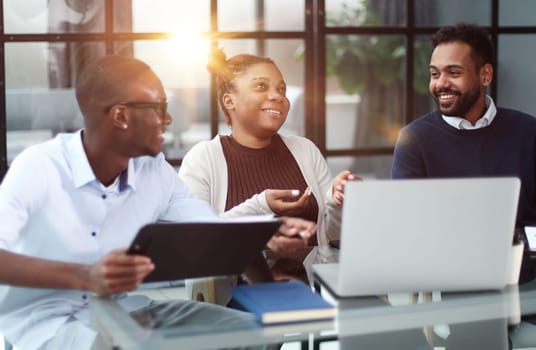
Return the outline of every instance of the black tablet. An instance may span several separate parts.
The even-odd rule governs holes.
[[[266,244],[281,225],[281,221],[277,219],[262,220],[256,221],[229,221],[207,222],[173,223],[155,223],[144,226],[138,233],[129,248],[129,254],[142,254],[150,257],[155,265],[155,270],[146,277],[144,282],[151,282],[223,275],[241,274],[260,252],[265,248]]]

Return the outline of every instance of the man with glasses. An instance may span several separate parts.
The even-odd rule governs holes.
[[[133,58],[118,56],[107,56],[88,66],[77,81],[76,95],[84,120],[84,129],[72,134],[60,134],[53,140],[28,148],[15,159],[0,188],[0,331],[19,349],[86,349],[100,346],[100,340],[88,321],[89,295],[112,296],[136,289],[154,267],[149,258],[139,255],[126,255],[126,248],[138,230],[145,224],[159,220],[182,221],[215,216],[209,204],[193,197],[161,154],[164,131],[172,120],[166,109],[166,96],[161,81],[145,63]],[[158,318],[164,313],[173,317],[157,321],[171,325],[175,322],[209,324],[242,327],[254,326],[252,315],[212,305],[185,301],[172,304],[152,304],[143,299],[136,304],[137,314]],[[316,224],[296,219],[288,219],[270,243],[281,249],[307,246],[307,239],[286,238],[304,229],[309,236],[315,229]]]

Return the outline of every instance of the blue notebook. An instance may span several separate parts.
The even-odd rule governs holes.
[[[316,293],[307,285],[301,282],[293,281],[287,282],[278,282],[247,285],[240,285],[233,288],[232,293],[234,301],[241,305],[245,310],[255,314],[260,321],[264,324],[268,324],[292,322],[318,320],[332,318],[336,315],[336,307],[324,300],[321,295]]]

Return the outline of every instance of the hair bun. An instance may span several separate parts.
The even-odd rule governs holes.
[[[215,48],[211,50],[208,63],[207,64],[207,70],[212,73],[219,74],[225,73],[225,72],[227,68],[227,61],[226,56],[223,50],[219,48]]]

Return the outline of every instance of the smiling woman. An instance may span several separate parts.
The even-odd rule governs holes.
[[[240,54],[227,59],[222,50],[215,50],[207,67],[215,75],[218,92],[218,102],[227,122],[232,128],[230,136],[218,135],[211,140],[198,143],[186,155],[179,170],[179,175],[197,196],[208,201],[221,216],[229,217],[246,215],[269,214],[298,217],[315,222],[318,226],[316,237],[282,238],[280,243],[283,248],[278,251],[270,250],[265,251],[266,260],[261,257],[246,273],[246,278],[250,284],[269,280],[308,279],[308,267],[313,262],[333,261],[336,253],[329,249],[329,239],[338,239],[338,222],[345,181],[355,178],[349,171],[343,171],[333,182],[326,162],[319,150],[311,141],[303,137],[281,135],[279,131],[285,122],[290,108],[290,102],[286,95],[287,85],[277,65],[269,58],[246,54]],[[228,281],[216,286],[216,303],[228,303]],[[308,242],[308,248],[295,249],[294,244],[304,240]],[[193,287],[194,294],[202,288]]]

